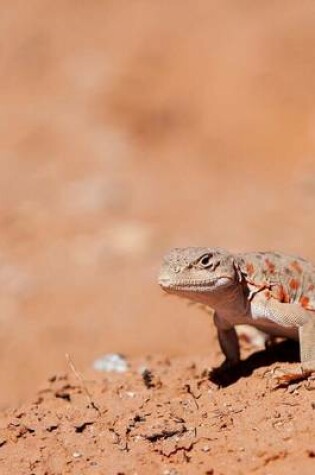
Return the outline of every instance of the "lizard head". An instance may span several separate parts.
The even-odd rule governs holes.
[[[165,256],[159,276],[158,280],[159,284],[166,292],[173,293],[184,296],[195,294],[199,294],[210,293],[233,286],[239,279],[239,273],[235,264],[234,257],[231,253],[222,249],[214,248],[203,248],[191,247],[189,248],[174,248]]]

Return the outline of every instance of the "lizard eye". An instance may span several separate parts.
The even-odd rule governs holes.
[[[199,263],[200,263],[202,267],[209,267],[209,266],[211,262],[212,256],[213,258],[212,254],[206,254],[204,255],[200,258]]]

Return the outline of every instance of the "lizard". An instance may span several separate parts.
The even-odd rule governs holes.
[[[164,258],[157,282],[164,291],[211,307],[214,311],[214,323],[217,329],[219,343],[226,360],[221,364],[221,369],[231,368],[240,362],[240,347],[235,326],[242,324],[251,325],[272,337],[284,337],[299,341],[301,364],[296,365],[292,371],[282,373],[282,381],[293,381],[306,378],[315,372],[315,265],[302,258],[276,252],[259,252],[233,253],[221,248],[193,247],[173,248]]]

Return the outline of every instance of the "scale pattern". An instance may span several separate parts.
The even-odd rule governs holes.
[[[302,258],[274,252],[254,252],[235,255],[236,259],[242,273],[245,277],[248,284],[253,286],[265,294],[266,299],[274,298],[280,302],[297,304],[309,310],[315,310],[315,266]]]

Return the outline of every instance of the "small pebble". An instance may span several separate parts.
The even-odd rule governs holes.
[[[93,363],[93,368],[98,371],[107,372],[113,372],[122,373],[128,371],[128,364],[126,360],[122,355],[116,354],[107,354],[97,359]]]

